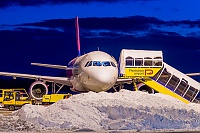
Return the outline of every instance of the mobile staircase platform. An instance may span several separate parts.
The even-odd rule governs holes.
[[[169,95],[182,101],[187,104],[191,102],[199,103],[200,101],[199,96],[200,98],[200,83],[196,81],[190,77],[174,68],[167,64],[168,63],[163,62],[163,58],[162,51],[158,51],[138,50],[124,50],[124,48],[121,52],[119,62],[119,78],[126,79],[132,79],[134,84],[138,83],[142,83],[155,90],[160,93]],[[135,89],[138,90],[138,88]]]

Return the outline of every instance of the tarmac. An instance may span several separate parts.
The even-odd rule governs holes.
[[[0,114],[1,114],[5,116],[11,115],[13,111],[9,111],[8,109],[0,107]]]

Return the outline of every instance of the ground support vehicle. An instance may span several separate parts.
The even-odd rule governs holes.
[[[62,99],[67,99],[71,96],[73,95],[69,93],[67,94],[49,94],[43,95],[42,102],[43,105],[48,105],[56,102]]]
[[[32,100],[31,99],[28,95],[28,93],[26,97],[23,97],[23,94],[20,93],[20,91],[15,91],[11,89],[12,90],[4,90],[3,92],[3,96],[2,107],[8,108],[11,111],[16,110],[14,109],[21,108],[23,105],[28,104],[32,104]]]
[[[119,77],[117,78],[124,79],[124,81],[130,81],[130,78],[131,79],[134,85],[134,89],[136,90],[145,91],[149,93],[153,93],[157,92],[171,96],[178,99],[187,104],[191,102],[198,103],[200,103],[200,89],[199,82],[196,81],[187,75],[181,72],[169,65],[163,61],[163,56],[162,51],[137,50],[127,50],[123,49],[121,52],[120,56],[119,69]]]
[[[11,88],[9,89],[0,89],[0,103],[2,103],[3,102],[4,94],[5,91],[10,91],[8,90],[16,91],[20,91],[21,95],[23,95],[23,99],[25,99],[29,97],[29,96],[25,89],[23,88]]]

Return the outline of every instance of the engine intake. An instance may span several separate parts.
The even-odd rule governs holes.
[[[43,95],[48,94],[48,89],[47,85],[43,82],[39,81],[35,81],[37,82],[32,83],[29,89],[30,96],[35,99],[38,100],[42,100]]]

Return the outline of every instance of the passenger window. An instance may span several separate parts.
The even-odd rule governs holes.
[[[144,60],[144,66],[152,66],[152,58],[148,57],[145,57]]]
[[[172,74],[168,72],[166,68],[165,68],[158,80],[159,81],[163,83],[165,85],[168,81],[171,75]]]
[[[133,66],[134,64],[133,63],[134,59],[131,57],[126,57],[126,66]]]
[[[175,91],[177,93],[180,95],[183,95],[189,86],[187,83],[188,82],[183,79]]]
[[[162,66],[162,58],[160,57],[155,57],[153,63],[154,66]]]
[[[192,101],[198,92],[198,90],[191,86],[190,86],[184,97],[185,98],[190,101]]]
[[[168,82],[167,86],[168,86],[173,90],[174,90],[180,81],[181,80],[177,77],[173,75],[169,82]]]
[[[143,58],[135,58],[135,66],[143,66]]]

